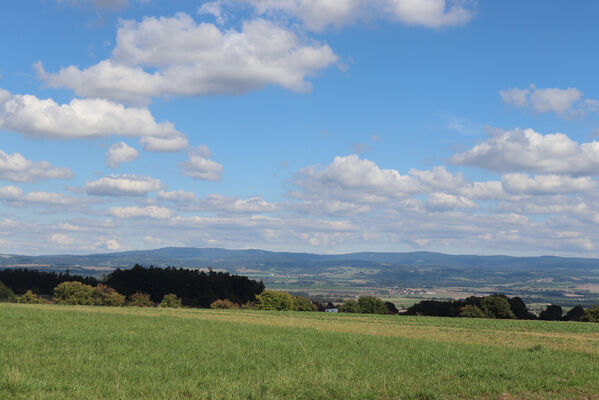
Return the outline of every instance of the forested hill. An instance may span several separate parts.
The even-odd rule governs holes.
[[[75,268],[84,266],[114,268],[119,267],[129,267],[137,263],[145,265],[224,269],[235,271],[241,268],[256,269],[275,267],[280,270],[290,269],[297,272],[303,270],[313,273],[321,269],[325,270],[333,266],[342,266],[370,267],[386,269],[395,266],[436,266],[448,268],[467,268],[508,271],[561,269],[590,270],[599,270],[599,259],[587,258],[571,258],[548,256],[528,257],[457,255],[428,252],[387,253],[367,252],[332,255],[322,255],[305,253],[274,252],[259,250],[231,250],[216,248],[196,248],[169,247],[160,249],[84,255],[52,255],[42,256],[0,255],[0,267],[39,266],[54,268]]]

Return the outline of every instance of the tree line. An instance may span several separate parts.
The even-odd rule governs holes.
[[[46,295],[55,295],[55,289],[65,282],[78,282],[83,285],[96,288],[100,285],[107,287],[124,296],[129,297],[137,293],[142,293],[149,296],[149,300],[156,303],[161,302],[165,295],[172,294],[181,299],[183,305],[191,307],[209,307],[216,300],[228,299],[237,304],[244,304],[255,300],[257,295],[264,291],[264,284],[243,276],[233,275],[226,272],[218,272],[211,270],[207,272],[189,269],[168,267],[162,268],[152,266],[146,267],[136,265],[130,269],[116,269],[100,280],[89,277],[44,271],[24,269],[6,269],[0,271],[0,280],[15,293],[24,293],[31,290],[33,294]]]
[[[482,297],[472,296],[465,299],[444,301],[430,300],[421,301],[408,308],[404,315],[410,315],[452,317],[482,318],[539,320],[560,321],[576,321],[599,322],[599,307],[595,306],[585,309],[579,304],[564,314],[560,305],[549,305],[538,316],[529,311],[523,300],[519,297],[509,297],[500,293]]]

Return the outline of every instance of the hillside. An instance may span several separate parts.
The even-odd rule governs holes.
[[[1,399],[68,399],[72,398],[119,399],[163,398],[232,399],[495,399],[529,398],[542,399],[586,398],[599,392],[599,324],[561,322],[453,319],[390,316],[332,315],[321,313],[152,309],[69,306],[0,304],[3,323],[0,328],[0,395]]]

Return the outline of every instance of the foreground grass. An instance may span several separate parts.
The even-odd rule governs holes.
[[[599,324],[447,319],[418,317],[335,315],[320,313],[278,313],[241,311],[178,310],[0,304],[0,399],[369,399],[416,399],[511,398],[590,398],[599,391]]]

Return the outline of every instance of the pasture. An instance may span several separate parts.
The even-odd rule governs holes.
[[[83,306],[0,304],[0,399],[424,399],[595,399],[599,390],[599,324],[568,322],[457,319],[443,318],[229,310],[115,308]]]

